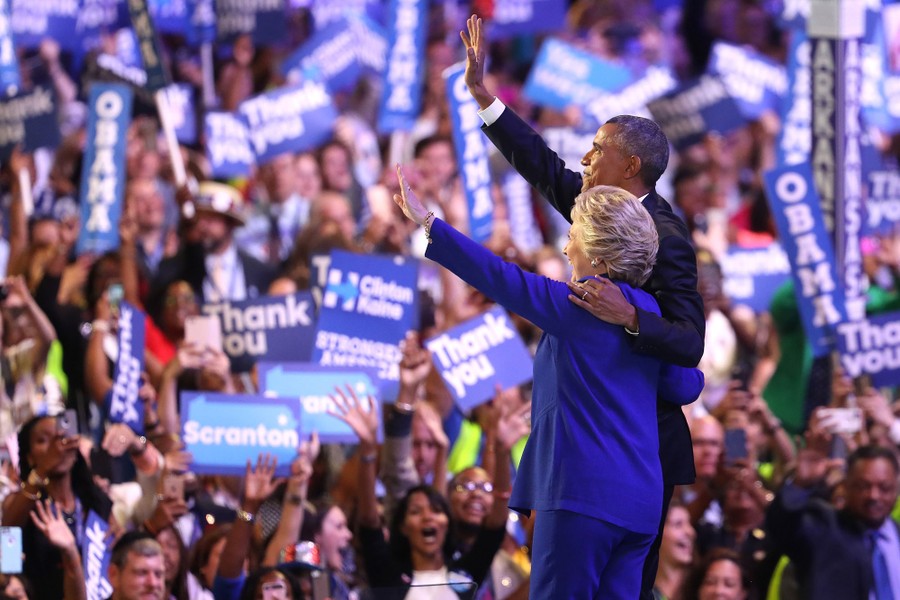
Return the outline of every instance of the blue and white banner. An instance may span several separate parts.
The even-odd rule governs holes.
[[[241,34],[252,34],[254,44],[262,46],[272,46],[285,39],[287,35],[287,25],[286,4],[285,0],[215,0],[217,35],[219,43],[230,44]]]
[[[837,339],[841,364],[848,377],[855,378],[863,374],[870,375],[873,386],[878,387],[894,386],[900,383],[900,312],[893,312],[864,319],[860,321],[843,323],[837,326]]]
[[[493,0],[493,13],[489,21],[491,39],[499,40],[521,35],[529,36],[559,31],[565,29],[567,4],[564,0]]]
[[[149,91],[155,92],[168,86],[169,79],[160,49],[160,44],[157,37],[156,32],[147,4],[147,0],[127,0],[134,31],[137,36],[143,67],[147,75],[146,87]]]
[[[878,233],[885,234],[894,232],[900,222],[900,169],[895,158],[886,158],[876,149],[870,146],[863,146],[864,173],[866,177],[865,184],[867,192],[864,207],[866,215],[866,233]]]
[[[836,326],[845,319],[844,288],[837,279],[834,267],[834,256],[830,238],[825,229],[818,195],[813,185],[812,173],[809,163],[770,170],[765,173],[765,182],[772,213],[780,234],[780,238],[791,264],[798,304],[806,335],[815,356],[823,356],[835,347]]]
[[[417,329],[418,316],[417,264],[414,260],[398,256],[360,255],[342,251],[333,251],[316,332],[313,360],[323,366],[352,367],[367,367],[375,370],[385,399],[395,399],[399,383],[400,344],[408,331]]]
[[[76,20],[79,14],[79,0],[6,0],[7,5],[10,9],[12,23],[12,33],[17,47],[28,48],[37,48],[43,39],[48,37],[57,40],[63,48],[74,49],[73,40],[80,48],[80,39],[73,34],[76,30]]]
[[[658,99],[649,103],[648,108],[672,144],[677,149],[682,150],[702,140],[703,136],[712,131],[725,134],[741,127],[747,123],[721,79],[711,75],[704,75],[697,79],[686,82],[673,91]]]
[[[652,101],[675,89],[678,83],[676,77],[669,67],[662,66],[651,66],[640,78],[615,92],[603,93],[594,99],[589,101],[584,110],[585,119],[593,119],[592,124],[597,128],[612,117],[625,114],[634,115],[641,115],[647,112],[646,105]]]
[[[218,317],[221,326],[223,349],[230,359],[232,372],[249,372],[258,360],[281,361],[307,361],[311,359],[314,330],[314,304],[310,292],[301,292],[287,296],[267,296],[245,301],[203,305],[203,314]]]
[[[310,11],[317,31],[332,23],[347,17],[357,17],[364,16],[379,24],[383,24],[386,18],[385,3],[381,0],[312,0]]]
[[[632,81],[631,72],[625,67],[606,61],[557,39],[547,39],[543,44],[528,76],[523,92],[526,98],[537,104],[559,110],[572,105],[585,106],[592,100],[606,93],[615,92],[623,88]]]
[[[890,19],[898,22],[890,24],[895,32],[900,30],[900,20],[892,15],[900,15],[900,11],[894,6],[886,6],[884,10],[877,13],[869,12],[866,36],[860,45],[862,77],[860,99],[863,120],[868,124],[890,134],[900,132],[900,75],[897,71],[897,58],[892,56],[892,43],[886,35],[885,27]],[[900,40],[894,40],[893,45],[899,44]]]
[[[211,173],[213,177],[223,179],[248,176],[255,161],[253,150],[250,144],[248,127],[244,120],[233,113],[223,112],[209,112],[205,117],[206,148],[207,156],[210,162]]]
[[[210,44],[215,42],[217,33],[215,3],[214,0],[187,0],[188,23],[187,32],[187,39],[188,43],[195,47],[204,44]]]
[[[300,445],[300,408],[296,399],[230,394],[181,392],[180,397],[182,436],[185,446],[184,450],[192,455],[191,470],[199,474],[244,475],[248,460],[254,465],[259,454],[271,454],[277,458],[276,475],[285,477]]]
[[[709,66],[709,72],[719,76],[747,119],[757,119],[768,111],[778,109],[787,92],[787,75],[784,67],[758,52],[747,47],[739,46],[719,41],[713,45]]]
[[[338,19],[317,32],[282,63],[281,71],[290,83],[304,78],[324,81],[331,92],[351,90],[366,70],[379,74],[384,73],[386,68],[388,45],[384,31],[375,23],[362,17]]]
[[[810,53],[811,47],[805,28],[793,28],[790,34],[790,39],[786,72],[788,81],[787,92],[782,101],[780,115],[782,125],[776,139],[776,165],[795,165],[809,161],[812,142],[812,83]]]
[[[78,8],[73,36],[71,30],[67,31],[62,38],[57,38],[64,47],[73,50],[76,54],[85,53],[100,46],[102,35],[109,34],[131,26],[130,11],[126,0],[78,0]]]
[[[197,142],[197,126],[194,102],[194,88],[189,84],[177,83],[169,86],[165,89],[166,103],[169,109],[169,115],[178,141],[183,144],[191,145]]]
[[[392,0],[389,21],[390,40],[388,54],[388,67],[384,79],[384,87],[377,126],[380,132],[387,133],[397,130],[409,131],[419,114],[425,69],[425,38],[429,4],[428,0]]]
[[[15,145],[23,145],[25,151],[32,151],[39,147],[56,147],[59,141],[59,129],[56,119],[56,107],[55,98],[50,88],[36,87],[31,90],[8,99],[0,100],[0,161],[7,161]]]
[[[90,89],[86,144],[81,179],[80,200],[82,215],[82,225],[77,243],[77,254],[92,253],[99,254],[119,246],[118,224],[121,216],[126,175],[125,168],[126,133],[131,120],[132,92],[127,86],[119,84],[106,84],[94,83]]]
[[[493,398],[496,392],[495,386],[499,384],[505,389],[525,383],[532,379],[533,360],[510,317],[502,307],[497,306],[488,311],[426,341],[425,346],[432,354],[434,364],[446,383],[459,408],[465,412]]]
[[[737,246],[730,246],[720,262],[723,276],[723,292],[733,303],[747,306],[755,312],[760,313],[768,311],[775,292],[791,275],[790,263],[787,255],[776,241],[767,246],[756,248],[744,248]]]
[[[144,425],[144,407],[139,395],[144,364],[145,342],[145,316],[140,310],[126,302],[122,302],[119,309],[118,328],[118,343],[119,353],[115,363],[113,378],[113,389],[107,394],[106,415],[110,422],[127,424],[136,434],[143,435]]]
[[[0,98],[16,95],[21,84],[18,63],[13,36],[11,17],[11,8],[8,0],[0,0]]]
[[[465,67],[464,63],[459,63],[444,70],[443,76],[445,80],[458,167],[466,196],[469,216],[469,236],[481,244],[491,237],[493,223],[493,204],[491,178],[485,137],[480,128],[482,123],[477,114],[478,104],[469,93],[464,80]]]
[[[153,22],[160,33],[170,33],[183,35],[189,24],[189,5],[188,0],[149,0],[149,9]]]
[[[100,517],[95,511],[89,510],[84,526],[80,549],[84,576],[88,600],[104,600],[112,596],[113,588],[107,577],[115,538],[109,530],[109,523]],[[60,510],[58,506],[52,510]]]
[[[241,103],[238,111],[247,123],[251,144],[257,163],[261,165],[284,153],[305,151],[315,148],[330,139],[337,112],[330,94],[323,83],[309,80],[255,96]]]
[[[379,417],[379,442],[382,438],[380,393],[377,379],[373,371],[359,368],[339,368],[300,363],[267,363],[258,364],[259,388],[268,397],[299,398],[301,417],[301,435],[305,439],[315,431],[323,443],[356,443],[358,439],[352,428],[343,421],[329,414],[335,408],[330,396],[336,395],[336,388],[340,388],[348,396],[346,386],[350,386],[360,400],[372,396],[376,401],[376,410]]]

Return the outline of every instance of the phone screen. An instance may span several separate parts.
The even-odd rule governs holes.
[[[60,434],[67,438],[76,437],[78,434],[78,426],[76,412],[74,409],[68,409],[57,416],[57,428]]]
[[[223,347],[221,326],[218,317],[214,316],[188,316],[185,320],[185,342],[189,344],[193,344],[203,348],[211,348],[221,351]]]
[[[0,530],[0,571],[4,574],[16,574],[22,572],[22,529],[18,527],[2,527]]]
[[[727,429],[725,432],[724,446],[725,444],[725,458],[726,464],[733,465],[736,461],[748,458],[746,431],[743,429]]]
[[[119,308],[124,298],[124,287],[120,284],[111,284],[108,289],[108,301],[111,309],[114,314],[118,315]]]
[[[184,499],[184,479],[181,475],[169,474],[164,477],[163,482],[163,496],[166,498]]]

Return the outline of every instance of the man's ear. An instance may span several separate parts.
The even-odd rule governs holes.
[[[114,590],[113,597],[115,597],[116,593],[119,589],[120,577],[120,571],[117,565],[110,563],[107,573],[107,577],[110,584],[113,590]]]
[[[635,155],[629,155],[628,160],[625,171],[625,178],[630,179],[639,176],[642,166],[642,162],[639,156]]]

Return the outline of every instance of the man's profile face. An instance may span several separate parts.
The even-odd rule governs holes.
[[[584,156],[580,162],[584,166],[582,192],[598,185],[608,185],[624,187],[626,169],[628,165],[628,156],[614,143],[613,138],[619,127],[614,124],[605,124],[598,129],[592,143],[592,147]]]
[[[163,600],[165,596],[165,572],[164,559],[162,554],[151,556],[141,556],[134,553],[128,553],[125,564],[120,571],[114,564],[110,569],[110,581],[114,590],[113,599],[118,600]]]
[[[846,500],[845,507],[848,512],[871,528],[878,528],[889,515],[898,498],[898,490],[897,473],[890,462],[883,458],[859,460],[848,473],[845,484],[846,492]]]

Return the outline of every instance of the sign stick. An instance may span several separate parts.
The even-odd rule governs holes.
[[[176,187],[180,188],[184,186],[186,182],[186,172],[176,135],[169,111],[169,104],[165,89],[160,89],[154,95],[156,105],[164,135],[170,155]]]

